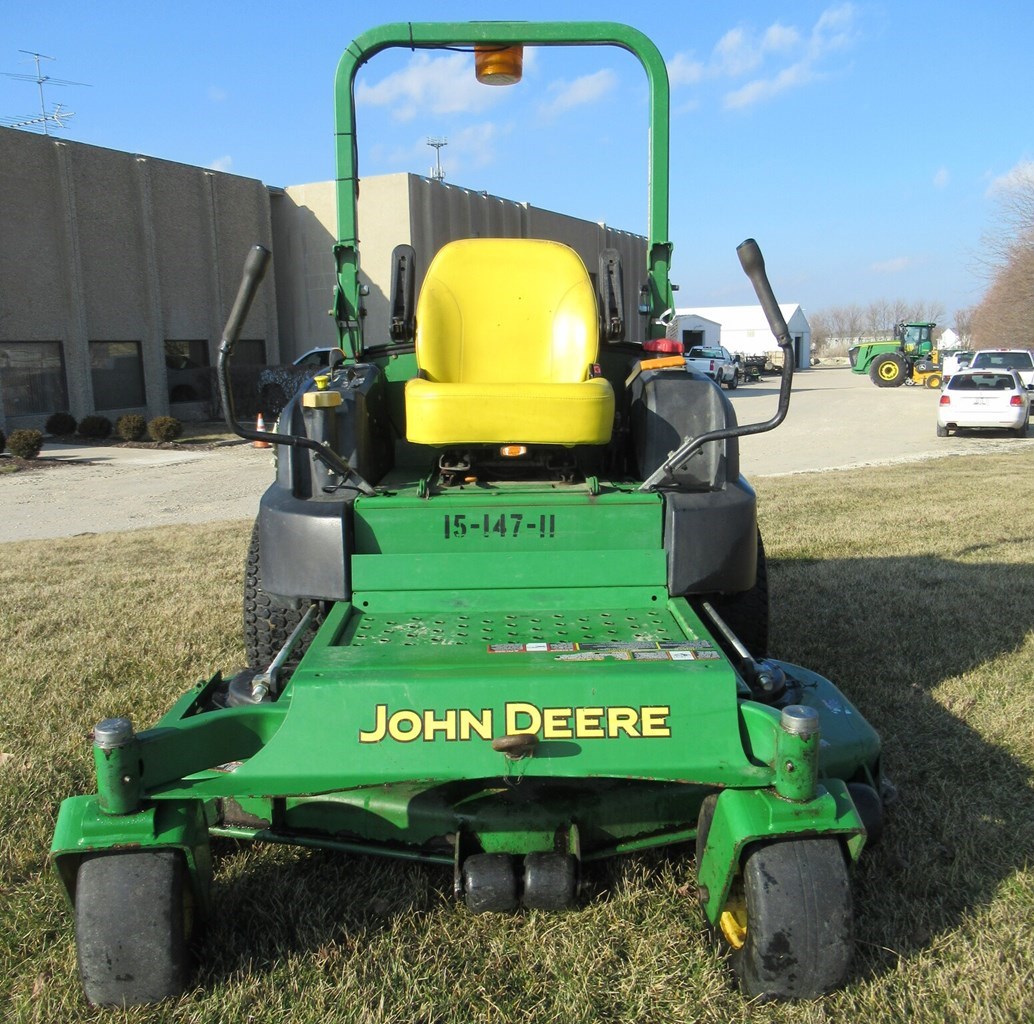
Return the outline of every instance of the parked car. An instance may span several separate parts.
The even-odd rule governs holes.
[[[1025,436],[1029,423],[1031,392],[1014,369],[989,370],[972,368],[955,374],[944,388],[939,400],[936,433],[940,438],[960,429],[1007,429],[1021,437]]]
[[[334,366],[345,358],[342,350],[336,346],[312,348],[287,365],[276,365],[264,367],[259,374],[258,383],[259,405],[264,415],[274,420],[298,390],[323,368]]]
[[[734,389],[738,384],[737,363],[735,358],[725,347],[692,347],[685,357],[686,368],[705,374],[720,386],[724,384],[729,390]]]
[[[970,364],[970,369],[990,369],[1003,370],[1010,369],[1016,371],[1024,385],[1030,386],[1034,384],[1034,356],[1028,349],[989,349],[976,351]]]

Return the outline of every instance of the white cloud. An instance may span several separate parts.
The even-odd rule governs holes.
[[[677,53],[668,63],[669,78],[673,86],[696,85],[706,80],[741,79],[750,74],[758,76],[726,94],[723,104],[728,109],[741,109],[820,79],[824,74],[820,66],[831,54],[849,47],[856,37],[856,8],[850,3],[839,3],[824,9],[809,30],[776,21],[760,32],[741,26],[729,30],[718,41],[706,61],[687,53]]]
[[[471,54],[452,54],[442,57],[432,57],[426,53],[420,52],[413,55],[406,67],[372,84],[364,80],[357,83],[355,94],[358,105],[391,107],[392,118],[401,121],[413,120],[422,110],[436,114],[475,113],[483,111],[497,99],[500,90],[480,85],[475,78]]]
[[[757,102],[769,99],[785,91],[808,83],[818,77],[807,61],[801,61],[784,69],[772,77],[755,80],[725,96],[724,105],[726,109],[737,109],[749,106]]]
[[[671,86],[692,85],[702,80],[707,74],[707,69],[703,63],[683,53],[677,53],[667,64],[667,70]]]
[[[580,77],[572,81],[559,81],[552,83],[549,87],[552,98],[540,106],[539,111],[543,116],[552,117],[574,108],[595,102],[614,90],[617,84],[617,77],[613,71],[606,68],[591,74]]]
[[[1022,160],[1008,171],[1001,175],[992,178],[987,190],[987,196],[993,196],[1007,192],[1034,187],[1034,160]]]
[[[208,169],[217,171],[228,172],[232,170],[233,160],[230,155],[224,155],[215,159],[208,165]]]
[[[217,86],[208,86],[207,94],[208,98],[211,102],[220,103],[224,102],[228,99],[228,95],[227,91]]]
[[[777,21],[766,30],[762,43],[762,47],[765,52],[780,52],[789,50],[798,45],[800,38],[799,32],[796,28],[781,25]]]
[[[871,264],[870,269],[872,272],[882,274],[894,274],[902,272],[911,265],[911,260],[907,257],[903,256],[899,256]]]
[[[947,168],[942,166],[942,167],[938,169],[933,178],[933,184],[935,188],[941,189],[946,188],[950,181],[950,173]]]

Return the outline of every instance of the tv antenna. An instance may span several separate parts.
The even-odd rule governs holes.
[[[37,83],[40,105],[40,115],[28,115],[12,118],[0,118],[0,124],[14,128],[25,128],[49,135],[51,123],[60,128],[66,127],[64,121],[74,116],[74,111],[66,110],[60,102],[55,104],[53,110],[47,111],[43,85],[64,87],[72,85],[90,87],[88,83],[84,83],[54,78],[42,73],[41,60],[54,61],[56,58],[34,51],[18,50],[34,59],[36,75],[17,73],[2,73],[6,77],[21,81]]]
[[[447,138],[441,137],[427,137],[426,144],[436,150],[435,166],[430,169],[430,177],[434,180],[440,182],[445,180],[445,172],[441,164],[440,153],[442,148],[448,144]]]

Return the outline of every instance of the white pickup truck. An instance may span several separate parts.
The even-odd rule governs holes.
[[[1025,349],[988,349],[976,351],[970,364],[970,369],[978,369],[1015,370],[1023,383],[1028,389],[1034,386],[1034,353]]]
[[[722,347],[692,347],[685,355],[686,368],[702,373],[711,378],[718,386],[724,385],[730,390],[734,389],[738,382],[738,367],[735,359],[729,351]]]

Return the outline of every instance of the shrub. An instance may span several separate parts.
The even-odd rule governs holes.
[[[113,427],[112,422],[108,418],[101,415],[90,415],[83,418],[78,424],[77,433],[84,438],[105,439],[111,435]]]
[[[140,441],[147,435],[147,423],[144,417],[138,414],[128,414],[120,417],[116,422],[115,431],[124,441]]]
[[[64,436],[71,435],[76,432],[76,421],[74,417],[67,412],[56,412],[47,419],[45,425],[46,432],[51,435]]]
[[[43,432],[33,429],[16,429],[7,440],[7,446],[12,455],[24,459],[35,459],[41,450],[43,441]]]
[[[6,446],[6,437],[2,430],[0,430],[0,451],[2,453]]]
[[[160,416],[151,420],[147,427],[147,431],[152,439],[157,442],[171,442],[181,436],[183,429],[182,423],[176,418],[169,416]]]

